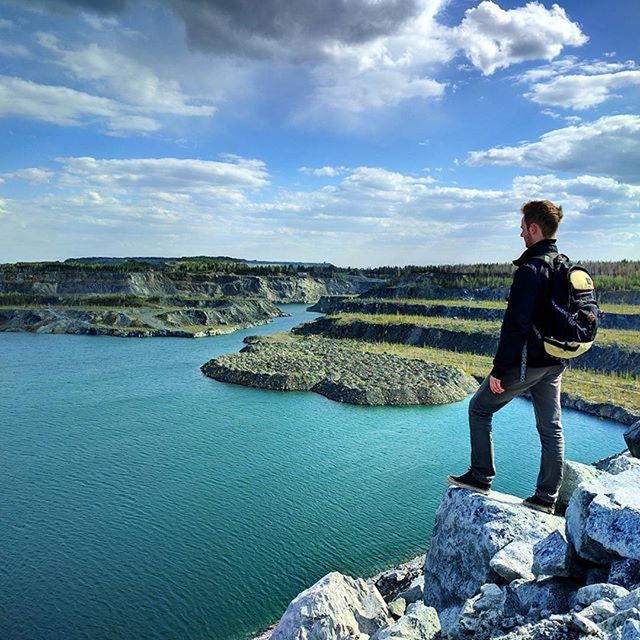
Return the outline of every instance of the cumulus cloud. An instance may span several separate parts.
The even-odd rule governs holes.
[[[132,132],[149,132],[158,130],[161,125],[155,120],[145,116],[132,114],[126,107],[113,100],[62,86],[45,85],[9,76],[0,76],[0,116],[26,117],[63,126],[78,126],[97,121],[105,122],[109,133],[120,135]]]
[[[68,247],[69,254],[86,253],[92,245],[114,254],[149,252],[210,254],[223,253],[268,258],[267,253],[277,247],[283,259],[327,259],[344,264],[451,262],[451,254],[465,261],[512,259],[522,250],[518,230],[520,204],[531,197],[549,197],[563,204],[567,213],[564,226],[574,238],[586,231],[609,234],[594,251],[609,251],[612,243],[631,258],[638,231],[631,222],[638,213],[639,187],[613,179],[587,175],[565,180],[554,175],[517,177],[506,189],[488,189],[432,183],[431,178],[391,171],[382,167],[361,166],[346,170],[339,179],[309,190],[274,189],[266,165],[259,160],[228,155],[219,161],[165,158],[128,159],[60,158],[43,196],[30,189],[24,199],[7,199],[0,227],[0,245],[18,237],[20,220],[31,227],[32,247],[43,234],[59,234],[60,247]],[[22,169],[4,177],[8,181],[37,175],[37,169]],[[579,245],[584,248],[590,240],[585,236]],[[496,231],[486,235],[488,226]]]
[[[55,55],[55,62],[73,74],[76,79],[97,83],[111,96],[131,106],[142,108],[147,112],[164,113],[188,116],[210,116],[215,112],[215,108],[209,105],[197,105],[189,104],[177,81],[159,78],[153,70],[128,56],[121,53],[92,44],[77,50],[63,48],[53,34],[41,33],[37,35],[39,44]]]
[[[348,167],[340,166],[325,166],[318,168],[312,168],[303,166],[299,168],[299,171],[307,175],[313,175],[319,177],[335,177],[344,173],[348,171]]]
[[[640,175],[637,169],[640,165],[640,116],[632,115],[604,116],[593,122],[557,129],[544,134],[538,142],[528,142],[515,146],[496,147],[485,151],[473,151],[469,155],[466,163],[473,166],[484,165],[523,166],[536,167],[549,170],[600,175],[635,184],[640,182]]]
[[[498,69],[507,67],[513,64],[529,60],[543,59],[550,60],[559,55],[565,46],[579,46],[589,41],[578,25],[570,20],[563,8],[555,4],[548,10],[540,2],[530,2],[523,7],[505,10],[495,3],[485,0],[476,7],[466,11],[463,21],[454,31],[459,47],[464,50],[472,64],[486,75],[491,75]]]

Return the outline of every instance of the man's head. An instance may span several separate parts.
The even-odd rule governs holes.
[[[532,201],[528,202],[522,206],[521,235],[527,248],[535,244],[543,239],[551,239],[555,238],[558,227],[563,215],[561,206],[556,205],[549,201],[544,200],[542,201]]]

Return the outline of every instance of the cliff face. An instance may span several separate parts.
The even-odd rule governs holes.
[[[224,296],[243,297],[255,297],[282,303],[299,303],[314,302],[324,295],[347,294],[359,294],[380,283],[377,279],[349,275],[326,278],[316,278],[305,275],[291,276],[282,275],[264,276],[224,274],[216,273],[192,273],[166,272],[150,269],[135,271],[122,271],[103,269],[87,269],[79,268],[44,271],[27,269],[0,272],[0,293],[20,293],[50,295],[129,294],[143,297],[184,295],[218,297]]]
[[[425,327],[403,322],[383,324],[358,320],[342,323],[331,317],[322,317],[293,329],[294,333],[305,335],[315,334],[336,338],[349,338],[377,342],[389,342],[417,346],[428,346],[483,355],[494,355],[499,341],[499,332],[453,330],[434,327]],[[596,344],[569,365],[573,367],[609,373],[615,372],[640,375],[640,352],[617,345],[601,346]]]
[[[99,335],[111,335],[123,337],[147,337],[151,336],[174,337],[198,337],[223,333],[267,322],[279,316],[287,315],[269,301],[249,299],[230,299],[213,302],[206,308],[167,307],[105,308],[93,308],[51,307],[0,309],[0,331],[24,331],[36,333],[61,333]]]

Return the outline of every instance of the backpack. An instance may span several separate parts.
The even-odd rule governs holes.
[[[550,297],[543,326],[539,328],[534,326],[533,329],[537,336],[543,340],[544,348],[549,355],[564,359],[575,358],[588,350],[594,342],[602,313],[598,306],[593,280],[587,269],[578,263],[572,262],[564,253],[535,256],[531,258],[545,261],[550,266]]]

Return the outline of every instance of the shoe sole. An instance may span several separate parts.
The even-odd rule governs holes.
[[[527,507],[533,510],[548,514],[553,515],[555,510],[553,507],[546,507],[523,501],[522,504]]]
[[[451,476],[448,476],[447,479],[450,484],[460,488],[464,488],[480,493],[484,495],[490,495],[490,488],[485,489],[461,482],[455,479]]]

